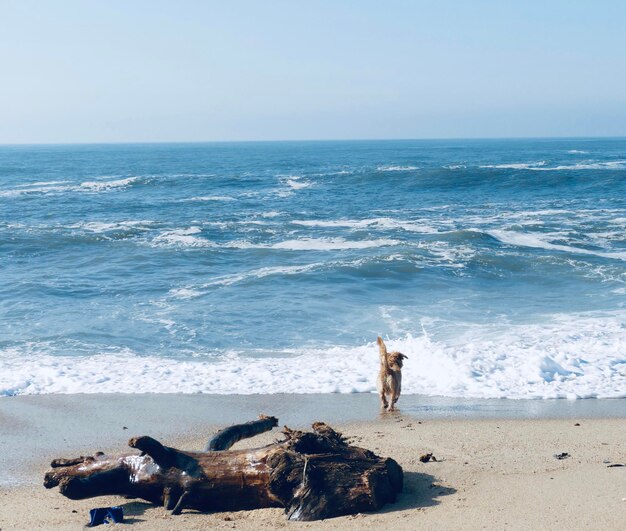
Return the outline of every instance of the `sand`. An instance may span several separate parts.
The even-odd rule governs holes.
[[[626,467],[607,467],[608,463],[626,463],[626,401],[612,401],[608,406],[612,418],[572,418],[572,404],[563,403],[564,418],[535,418],[536,405],[528,404],[526,416],[510,413],[510,401],[502,401],[501,418],[477,418],[475,414],[435,415],[431,409],[415,415],[415,402],[405,398],[407,408],[395,414],[379,415],[373,398],[293,397],[290,404],[275,398],[262,403],[253,397],[204,398],[116,396],[95,410],[104,397],[73,397],[19,397],[0,404],[2,467],[13,461],[28,472],[22,476],[23,484],[15,484],[15,466],[0,489],[0,529],[82,529],[87,521],[90,507],[123,505],[128,527],[139,530],[203,529],[221,528],[250,529],[288,527],[292,528],[365,529],[623,529],[626,518]],[[205,514],[188,511],[174,517],[147,503],[112,496],[80,501],[65,500],[56,490],[44,490],[41,481],[48,461],[54,457],[79,455],[77,450],[122,449],[129,436],[145,433],[160,435],[163,442],[185,448],[202,448],[210,431],[234,420],[250,420],[252,410],[290,410],[300,402],[300,414],[282,411],[292,426],[301,426],[320,418],[321,407],[338,401],[342,406],[354,399],[352,410],[339,406],[326,417],[355,444],[397,460],[405,470],[405,489],[398,501],[378,513],[358,515],[311,523],[287,522],[281,509]],[[152,417],[164,412],[163,400],[180,413],[178,421],[158,425]],[[278,434],[274,432],[238,444],[242,447],[270,443]],[[203,402],[215,406],[216,400],[225,400],[231,407],[219,411],[202,407]],[[83,443],[98,435],[100,425],[102,446],[84,448]],[[29,438],[25,451],[10,451],[8,445]],[[420,463],[420,454],[433,452],[438,462]],[[73,427],[66,422],[76,414],[97,423],[77,420]],[[123,420],[111,414],[126,404]],[[567,451],[571,457],[558,461],[553,454]],[[199,421],[199,415],[222,421]],[[64,421],[71,433],[62,433]],[[121,421],[133,425],[115,427]],[[152,421],[154,430],[146,429]]]

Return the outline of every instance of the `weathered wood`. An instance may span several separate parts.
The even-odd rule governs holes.
[[[285,439],[260,448],[242,450],[191,452],[168,447],[148,436],[132,438],[128,445],[139,450],[141,454],[106,455],[102,454],[74,459],[53,461],[51,470],[45,475],[44,486],[49,489],[58,486],[60,493],[71,499],[81,499],[104,495],[120,495],[145,499],[178,514],[186,508],[208,511],[240,510],[268,507],[283,507],[290,520],[312,520],[376,510],[394,499],[402,489],[403,471],[393,459],[380,457],[368,450],[348,445],[342,436],[324,423],[314,423],[312,433],[284,428]],[[232,427],[213,438],[209,445],[217,439],[216,447],[228,448],[236,441],[268,430],[269,424],[275,425],[277,419],[266,417],[254,422]]]
[[[269,431],[278,425],[278,419],[275,417],[261,415],[259,419],[248,423],[231,426],[220,431],[211,438],[205,447],[204,451],[220,451],[227,450],[237,442],[245,438],[249,438],[262,433]]]

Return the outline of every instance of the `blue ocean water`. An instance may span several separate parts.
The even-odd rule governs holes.
[[[378,334],[407,355],[403,392],[462,397],[626,397],[626,139],[548,140],[294,142],[0,147],[0,394],[100,392],[211,392],[215,393],[366,392],[374,390],[378,359],[374,340]]]

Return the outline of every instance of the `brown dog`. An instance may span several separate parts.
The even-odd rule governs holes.
[[[399,352],[394,352],[388,353],[385,345],[381,337],[377,337],[377,341],[379,346],[380,358],[380,369],[377,382],[377,387],[381,400],[381,407],[391,411],[395,410],[395,405],[401,393],[401,380],[402,378],[401,371],[403,364],[403,359],[407,359],[407,356]]]

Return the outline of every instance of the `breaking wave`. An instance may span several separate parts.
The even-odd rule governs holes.
[[[387,341],[389,348],[403,352],[408,356],[403,372],[403,393],[472,398],[626,398],[626,340],[624,316],[556,315],[542,325],[475,326],[453,340],[438,340],[425,333],[417,337],[407,336]],[[243,352],[231,351],[212,361],[193,360],[185,361],[153,356],[140,356],[128,350],[117,353],[94,354],[88,357],[55,356],[40,352],[33,345],[1,352],[5,369],[0,375],[0,395],[56,393],[131,393],[145,392],[176,393],[264,394],[275,393],[374,393],[378,363],[377,348],[373,342],[355,347],[305,348],[251,356]]]

